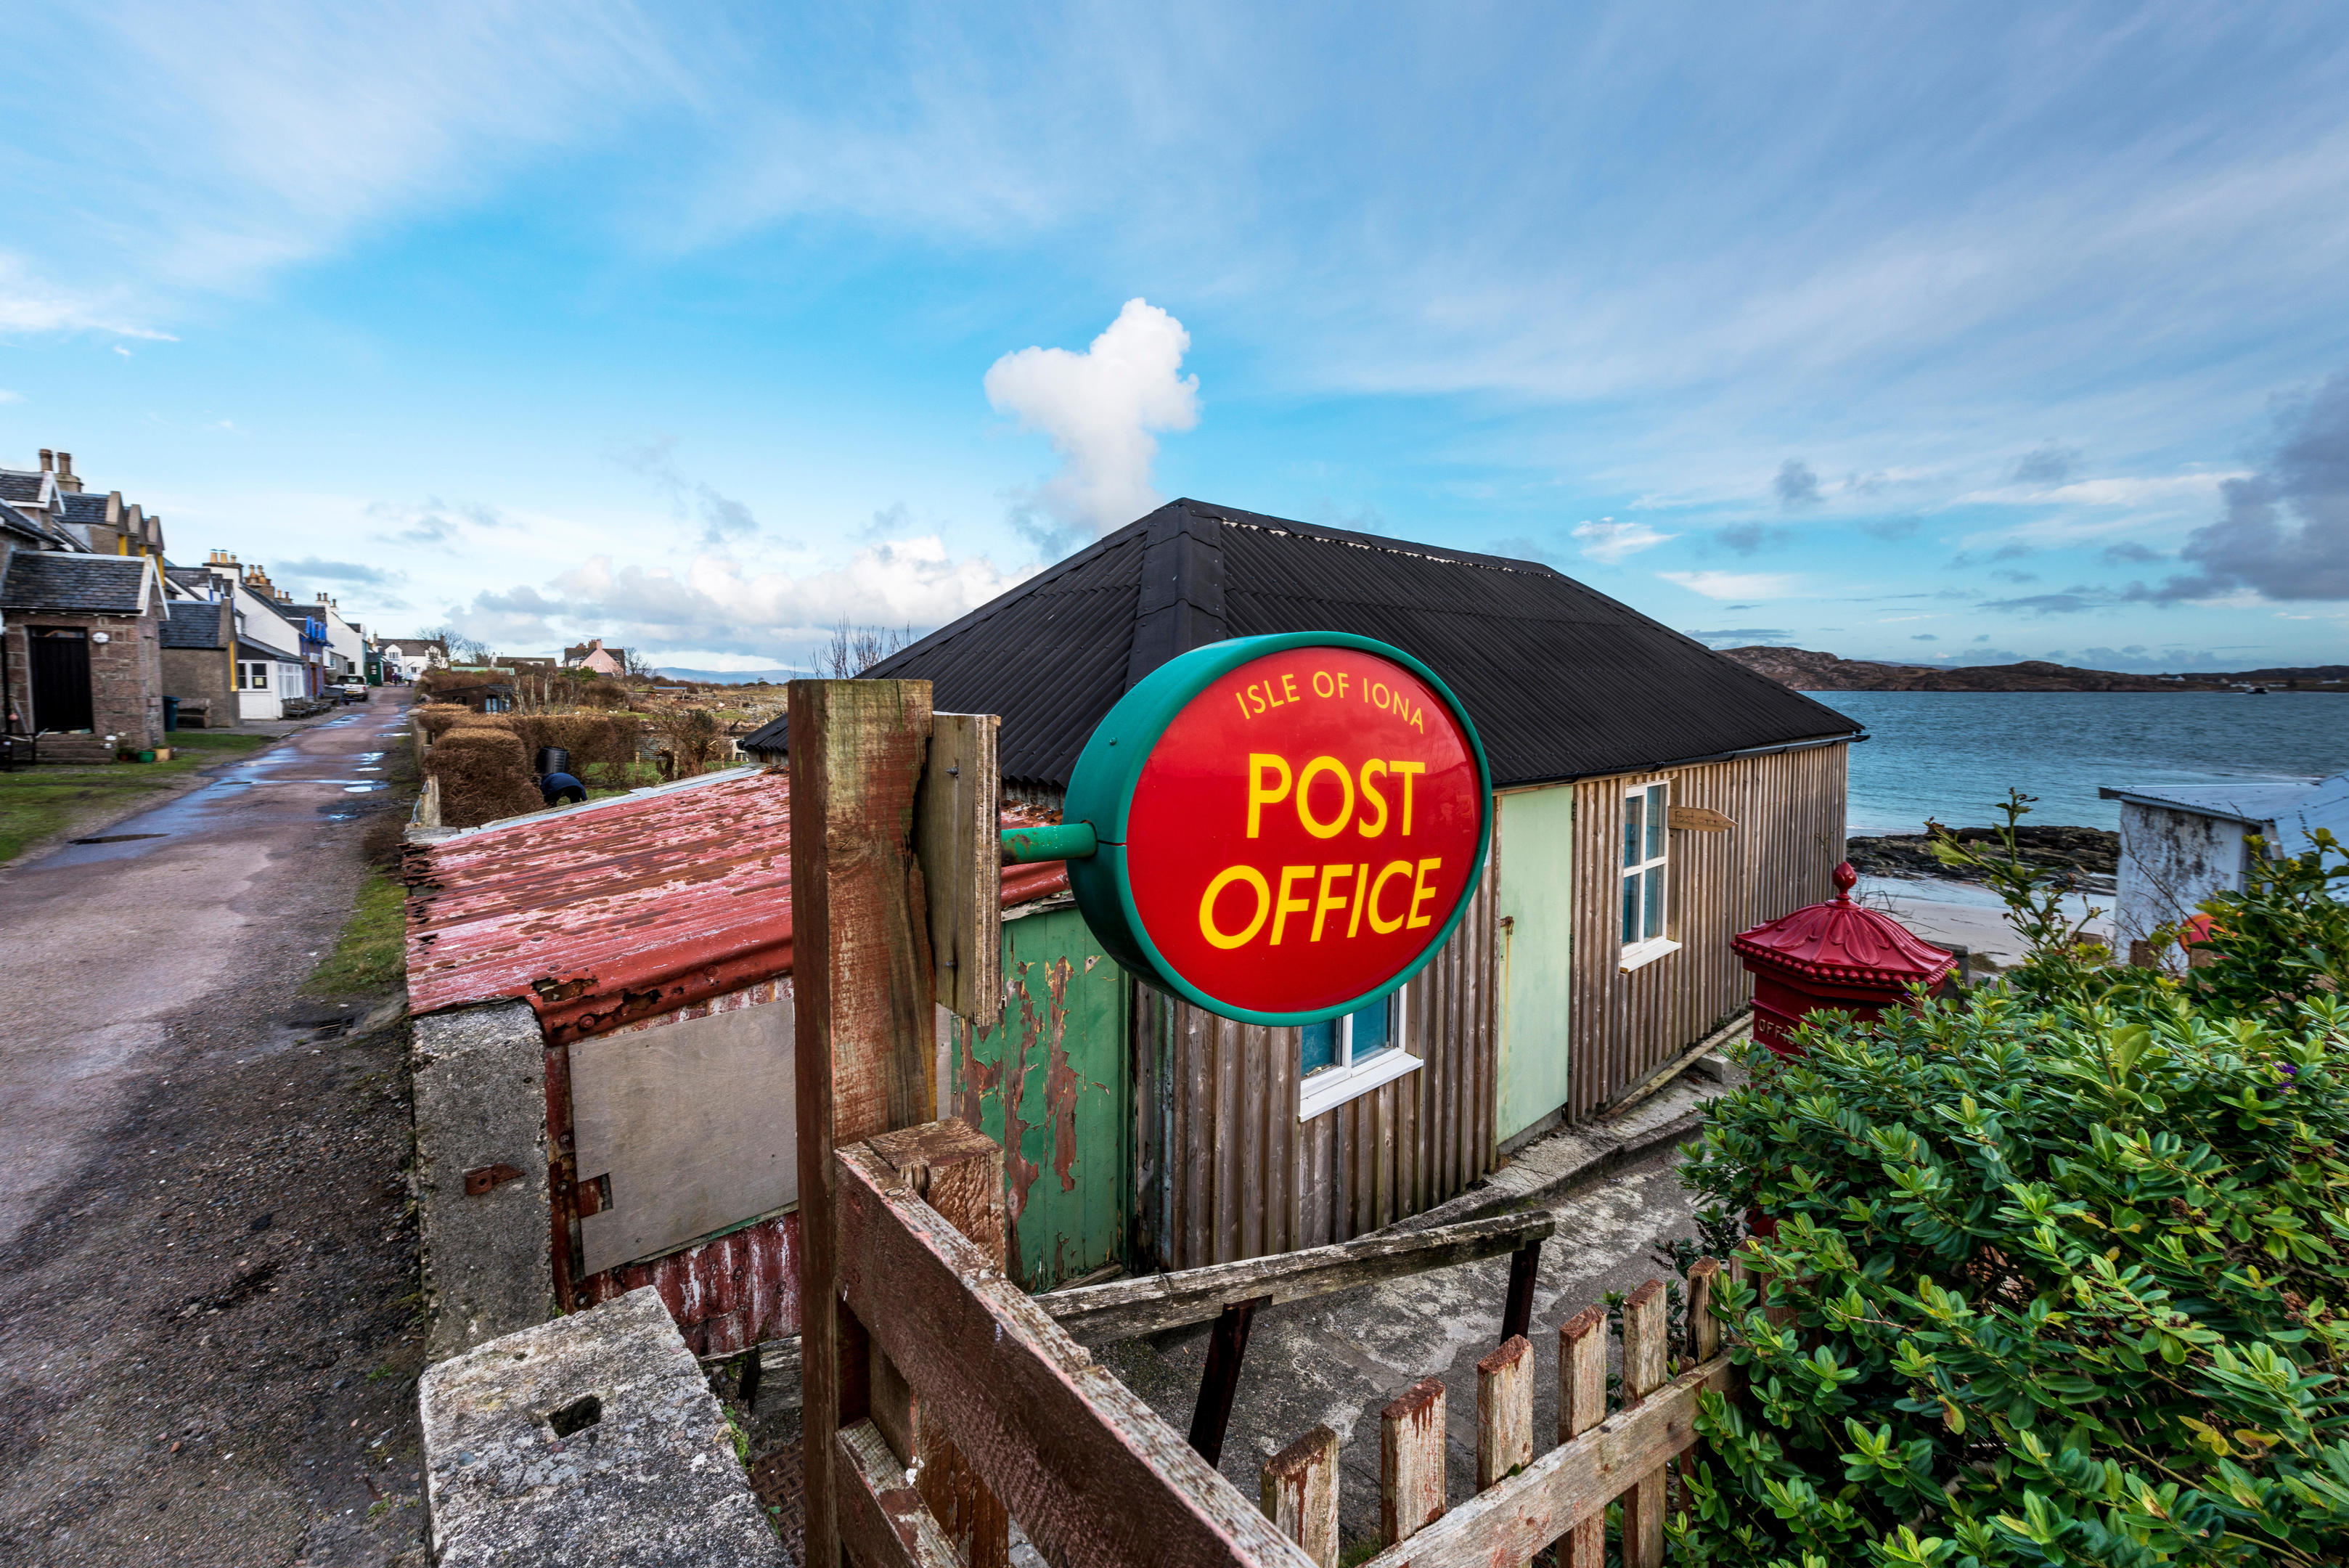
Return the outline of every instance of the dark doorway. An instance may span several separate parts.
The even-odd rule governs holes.
[[[91,731],[93,721],[88,635],[82,628],[34,627],[28,628],[33,723],[37,732]]]

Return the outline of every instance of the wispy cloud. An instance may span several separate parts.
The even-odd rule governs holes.
[[[1707,597],[1722,600],[1764,600],[1792,597],[1797,590],[1798,577],[1788,574],[1746,574],[1714,571],[1679,571],[1656,574],[1662,579]]]
[[[1579,523],[1569,533],[1579,543],[1582,555],[1609,565],[1618,563],[1631,555],[1665,544],[1678,535],[1659,531],[1645,524],[1619,522],[1610,517]]]

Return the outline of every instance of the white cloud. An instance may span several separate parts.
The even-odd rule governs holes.
[[[1659,577],[1707,597],[1722,600],[1756,600],[1791,597],[1796,590],[1798,578],[1789,574],[1744,574],[1716,571],[1659,572]]]
[[[1158,504],[1150,479],[1157,445],[1151,431],[1189,431],[1198,420],[1198,378],[1179,374],[1191,338],[1178,320],[1139,297],[1127,301],[1117,317],[1082,354],[1035,346],[1005,355],[988,370],[983,383],[992,407],[1018,418],[1022,428],[1044,433],[1061,460],[1061,470],[1039,488],[1036,498],[1053,516],[1104,533],[1132,521]]]
[[[1580,543],[1583,555],[1604,563],[1614,564],[1629,556],[1661,545],[1678,535],[1658,531],[1642,523],[1619,523],[1609,517],[1582,522],[1569,532]]]

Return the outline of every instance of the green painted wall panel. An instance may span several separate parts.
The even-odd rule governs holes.
[[[1495,1137],[1502,1142],[1567,1103],[1569,1079],[1568,1008],[1572,922],[1573,787],[1567,785],[1499,796],[1495,856],[1498,863],[1497,911],[1504,923],[1501,933],[1502,999]]]
[[[963,1020],[955,1020],[951,1089],[957,1112],[1006,1147],[1011,1260],[1023,1288],[1039,1292],[1123,1259],[1131,1198],[1130,1118],[1127,981],[1072,908],[1006,921],[1003,929],[1004,1016],[999,1026],[975,1033]]]

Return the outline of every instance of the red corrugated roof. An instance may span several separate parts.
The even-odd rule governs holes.
[[[740,772],[465,832],[409,851],[408,951],[410,1005],[418,1014],[504,998],[526,999],[536,1008],[551,1040],[574,1039],[787,973],[792,970],[788,782],[781,773]],[[1065,862],[1005,867],[1003,900],[1008,907],[1066,889]],[[1026,819],[1007,813],[1007,826]]]

